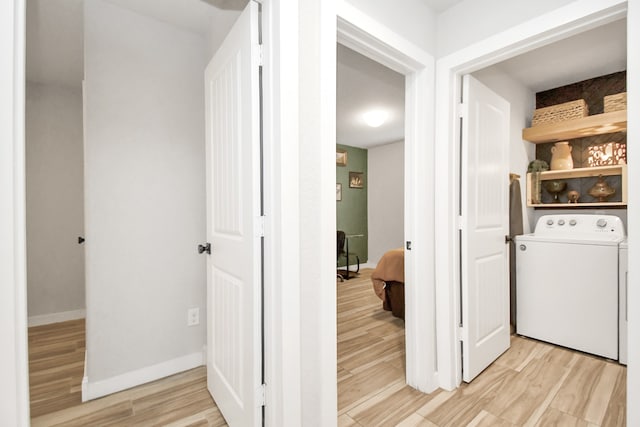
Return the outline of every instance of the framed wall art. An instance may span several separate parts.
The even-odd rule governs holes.
[[[337,149],[336,152],[336,165],[341,166],[346,166],[347,164],[347,151],[342,149]]]
[[[349,187],[351,188],[355,188],[360,189],[364,188],[364,182],[363,173],[361,172],[349,172]]]

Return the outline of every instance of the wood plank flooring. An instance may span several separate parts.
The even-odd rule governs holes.
[[[166,378],[85,403],[81,403],[81,383],[84,372],[85,331],[84,320],[29,328],[30,384],[32,426],[66,426],[191,426],[223,426],[227,425],[206,388],[206,369],[201,367]]]
[[[613,362],[517,336],[512,337],[512,347],[474,381],[451,392],[440,390],[427,395],[405,386],[404,323],[381,308],[381,302],[373,292],[370,280],[371,269],[364,269],[358,278],[338,283],[338,425],[343,426],[536,426],[626,426],[626,368]],[[206,389],[206,370],[202,367],[86,403],[80,404],[80,385],[83,373],[84,347],[84,321],[75,321],[29,329],[32,426],[226,426],[225,422]]]
[[[373,292],[370,279],[371,270],[363,269],[359,278],[337,283],[338,301],[338,425],[343,426],[496,426],[626,426],[626,368],[617,363],[522,337],[512,336],[512,347],[470,384],[464,384],[453,392],[439,390],[428,395],[417,392],[404,384],[404,323],[381,308],[381,302]]]
[[[31,416],[36,417],[41,415],[70,407],[81,403],[81,384],[84,373],[85,333],[85,324],[84,319],[28,328]]]

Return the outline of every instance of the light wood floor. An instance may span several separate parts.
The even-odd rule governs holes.
[[[206,369],[202,367],[89,402],[81,404],[81,383],[84,370],[85,332],[84,320],[29,328],[30,384],[32,426],[83,426],[222,426],[227,425],[206,388]]]
[[[381,309],[381,301],[373,293],[370,280],[371,270],[362,270],[360,278],[338,283],[338,422],[340,426],[582,426],[625,426],[626,394],[626,368],[615,363],[521,337],[513,337],[511,349],[471,383],[451,392],[439,390],[427,396],[404,385],[404,322]],[[225,422],[206,389],[206,373],[203,367],[82,404],[80,400],[80,384],[83,373],[84,343],[84,322],[78,321],[29,329],[32,426],[145,426],[160,425],[183,426],[226,426]]]
[[[35,417],[79,404],[81,400],[81,385],[84,369],[85,335],[85,326],[84,319],[29,328],[28,334],[29,344],[29,359],[31,416]]]
[[[338,401],[340,426],[582,426],[626,426],[626,368],[616,363],[522,337],[513,336],[511,348],[470,384],[465,384],[454,392],[439,390],[428,395],[417,392],[404,384],[404,323],[381,308],[381,302],[373,292],[370,280],[371,270],[362,270],[359,278],[337,283],[338,297]]]

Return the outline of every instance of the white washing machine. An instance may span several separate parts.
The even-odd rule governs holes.
[[[625,236],[624,227],[619,217],[608,215],[576,214],[571,215],[543,215],[538,221],[533,234],[516,236],[516,291],[517,333],[529,337],[608,358],[618,360],[619,320],[619,280],[619,246]]]
[[[628,279],[628,243],[626,239],[620,244],[619,257],[619,363],[627,365],[627,320],[628,310],[627,305]]]

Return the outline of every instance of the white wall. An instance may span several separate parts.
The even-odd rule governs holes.
[[[526,208],[526,174],[529,162],[535,158],[535,145],[522,139],[522,129],[529,126],[535,105],[535,93],[530,89],[501,70],[500,66],[496,65],[476,72],[472,74],[477,79],[510,103],[510,143],[509,147],[510,173],[520,174],[521,199],[523,210],[523,217],[524,233],[529,233],[533,224],[534,212],[533,208]]]
[[[205,238],[204,102],[203,75],[206,46],[204,38],[99,0],[87,0],[85,4],[85,143],[87,315],[87,367],[89,396],[137,381],[184,367],[197,359],[205,342],[205,324],[187,328],[187,308],[200,306],[200,319],[205,319],[205,258],[197,253],[195,246]]]
[[[404,243],[404,140],[394,143],[368,148],[368,195],[368,220],[369,228],[368,246],[369,262],[376,265],[384,253],[393,248],[403,247]]]
[[[26,150],[27,224],[28,312],[30,317],[81,310],[85,309],[84,270],[84,246],[77,244],[77,237],[83,235],[84,217],[83,170],[82,96],[80,88],[76,88],[28,82],[26,92]]]
[[[25,5],[23,0],[0,2],[0,285],[0,401],[0,420],[6,425],[21,427],[29,425],[29,398],[27,364],[26,316],[26,277],[24,177],[24,52],[25,42],[24,9]]]
[[[537,1],[519,0],[465,0],[442,12],[437,17],[437,56],[442,57],[458,50],[469,46],[480,40],[553,10],[576,0],[541,0]]]
[[[632,426],[640,425],[640,408],[636,403],[640,401],[640,338],[640,275],[640,271],[634,269],[633,265],[640,266],[640,208],[640,171],[638,167],[640,160],[637,149],[634,149],[629,160],[628,178],[628,234],[630,243],[629,254],[630,271],[629,275],[628,304],[629,309],[628,338],[627,403],[627,425]],[[628,1],[627,50],[627,89],[628,93],[627,112],[629,118],[637,118],[640,114],[640,5],[638,1]],[[640,120],[628,120],[628,140],[636,142],[640,140]]]
[[[423,49],[430,54],[434,54],[436,47],[436,14],[428,7],[424,1],[418,0],[404,0],[401,6],[397,3],[386,0],[338,0],[343,1],[358,9],[406,40]]]

